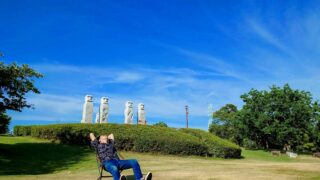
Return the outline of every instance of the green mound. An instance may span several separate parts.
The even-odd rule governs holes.
[[[236,145],[228,141],[223,140],[204,131],[199,130],[187,129],[178,130],[173,128],[139,125],[111,124],[59,124],[55,125],[46,125],[24,126],[14,126],[14,134],[18,136],[22,136],[30,135],[34,137],[42,138],[57,141],[68,144],[86,145],[90,143],[88,136],[91,131],[97,135],[108,134],[114,133],[116,140],[116,147],[121,150],[124,150],[140,152],[156,152],[168,154],[195,155],[205,156],[206,155],[211,155],[215,157],[232,158],[239,158],[241,154],[241,149]],[[195,133],[190,133],[194,131]]]
[[[235,144],[229,141],[216,136],[212,134],[199,129],[181,129],[180,131],[190,134],[199,138],[201,142],[202,142],[207,145],[208,149],[208,154],[215,157],[232,158],[240,158],[241,156],[241,148]]]

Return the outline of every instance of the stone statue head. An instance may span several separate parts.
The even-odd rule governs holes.
[[[100,99],[100,103],[103,104],[108,104],[108,98],[107,97],[103,97]]]
[[[144,110],[144,104],[143,103],[139,103],[138,106],[139,111],[140,110]]]
[[[127,107],[125,108],[133,108],[133,102],[131,101],[127,101],[125,106]]]
[[[93,102],[93,96],[91,95],[86,95],[85,98],[85,102]]]

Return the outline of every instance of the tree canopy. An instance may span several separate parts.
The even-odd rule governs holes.
[[[30,91],[39,94],[40,92],[34,85],[34,78],[40,78],[44,76],[37,72],[25,64],[19,66],[15,63],[10,65],[6,65],[2,62],[0,62],[0,111],[7,110],[21,111],[21,109],[25,107],[29,108],[33,106],[29,104],[28,105],[24,95]]]
[[[1,133],[7,132],[7,126],[11,118],[5,114],[7,110],[20,111],[24,108],[32,108],[33,106],[27,103],[25,95],[29,92],[32,92],[38,94],[41,92],[34,86],[34,78],[43,78],[43,75],[32,69],[28,65],[24,64],[20,66],[15,63],[9,65],[5,65],[4,63],[0,61],[0,129]],[[3,56],[0,52],[0,57]]]
[[[294,148],[298,148],[311,141],[314,135],[313,132],[319,121],[319,107],[318,102],[312,102],[312,97],[310,93],[305,91],[294,90],[287,84],[282,88],[273,85],[269,91],[264,90],[260,91],[253,89],[248,93],[243,94],[241,97],[244,102],[244,105],[242,109],[237,115],[237,122],[238,120],[237,128],[239,128],[244,136],[256,142],[260,146],[267,148],[280,148],[287,144]]]
[[[226,104],[226,105],[222,107],[217,111],[213,113],[213,120],[211,124],[210,123],[209,132],[210,132],[222,138],[229,139],[236,142],[237,140],[236,130],[234,127],[234,123],[238,110],[236,106],[232,104]]]
[[[320,150],[320,106],[318,102],[313,100],[310,92],[293,89],[287,84],[282,87],[273,86],[268,90],[260,90],[252,89],[247,93],[240,96],[244,103],[242,109],[238,110],[236,106],[229,103],[213,113],[214,120],[209,128],[209,131],[223,138],[229,139],[243,146],[251,148],[280,149],[285,146],[289,146],[294,150],[308,152],[317,150]]]
[[[165,122],[161,121],[158,122],[152,125],[156,126],[163,127],[168,127],[168,126]]]

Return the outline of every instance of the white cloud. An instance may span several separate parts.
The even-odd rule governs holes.
[[[252,19],[248,19],[248,25],[251,27],[253,32],[258,35],[264,40],[273,45],[281,50],[286,51],[284,52],[289,52],[288,48],[284,46],[282,42],[270,32],[264,27],[259,23],[256,21]]]
[[[319,44],[320,26],[314,18],[302,19],[300,25],[294,25],[290,22],[285,23],[288,28],[288,34],[282,34],[276,31],[272,27],[257,20],[243,18],[244,23],[249,30],[251,36],[257,36],[262,40],[276,48],[265,47],[265,43],[253,43],[251,48],[239,55],[236,60],[217,57],[213,54],[204,53],[176,46],[161,44],[161,47],[167,48],[184,57],[195,66],[191,68],[179,67],[162,68],[142,67],[138,65],[133,68],[123,67],[112,67],[80,66],[61,64],[40,64],[32,66],[46,75],[44,80],[40,84],[44,94],[40,95],[32,95],[27,99],[36,105],[36,109],[13,115],[19,119],[41,119],[53,120],[57,119],[68,120],[80,120],[84,95],[91,94],[95,97],[95,110],[97,110],[99,98],[105,96],[110,97],[110,115],[122,117],[125,101],[132,100],[136,105],[141,102],[146,104],[147,116],[168,119],[170,124],[178,124],[183,122],[185,104],[190,106],[190,115],[200,117],[199,124],[207,124],[207,104],[212,103],[216,109],[227,103],[231,103],[242,106],[240,95],[250,90],[250,88],[265,89],[274,84],[281,85],[288,82],[295,88],[311,91],[318,100],[320,96],[318,81],[320,77],[318,55],[318,46],[312,46],[308,44]],[[301,26],[300,31],[293,30],[293,27]],[[291,39],[285,42],[284,39]]]

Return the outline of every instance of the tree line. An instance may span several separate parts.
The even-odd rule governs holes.
[[[252,89],[247,93],[240,96],[243,101],[243,107],[239,110],[234,104],[227,104],[212,114],[213,120],[209,128],[210,132],[219,136],[230,140],[244,147],[254,149],[281,149],[285,148],[300,152],[312,152],[320,150],[320,106],[318,101],[314,101],[310,92],[292,89],[287,83],[282,87],[278,87],[274,85],[268,90],[260,90]]]

